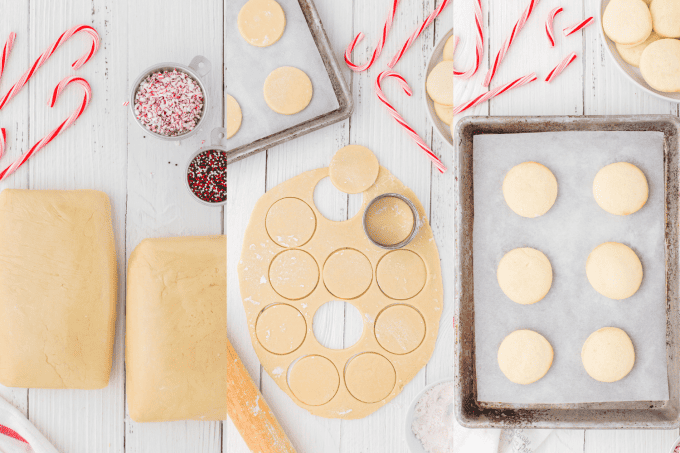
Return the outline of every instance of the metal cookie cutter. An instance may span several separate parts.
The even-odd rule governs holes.
[[[185,186],[194,200],[206,206],[222,206],[226,204],[226,200],[219,202],[208,202],[199,198],[190,187],[188,179],[189,168],[194,159],[203,152],[214,150],[221,151],[227,153],[226,148],[222,144],[226,137],[226,128],[218,127],[211,130],[211,136],[210,145],[202,147],[190,156],[185,167],[184,180]]]
[[[385,193],[374,198],[367,206],[364,212],[362,220],[362,224],[365,235],[373,244],[380,248],[387,250],[396,250],[404,247],[410,243],[417,235],[421,226],[418,211],[413,202],[408,198],[400,194],[394,193]],[[406,203],[410,209],[413,216],[414,223],[413,228],[409,236],[405,239],[397,244],[387,245],[376,242],[371,236],[368,231],[366,222],[367,220],[367,216],[371,208],[375,203],[384,198],[396,198]]]

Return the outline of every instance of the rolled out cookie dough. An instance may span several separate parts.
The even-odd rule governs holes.
[[[316,217],[311,207],[301,200],[294,198],[283,198],[274,204],[267,213],[266,218],[266,228],[270,237],[274,242],[283,247],[298,247],[307,243],[313,237],[316,227]]]
[[[626,245],[615,242],[606,242],[595,248],[588,257],[586,265],[586,275],[593,288],[599,293],[611,299],[620,300],[630,297],[639,289],[643,276],[643,270],[642,265],[636,253]]]
[[[433,101],[443,106],[453,106],[453,62],[449,60],[444,60],[436,65],[428,75],[426,85],[428,94]]]
[[[378,264],[376,273],[378,285],[384,294],[393,299],[398,300],[406,300],[415,297],[422,289],[425,285],[427,278],[427,271],[423,260],[415,253],[411,251],[402,249],[389,252],[382,258]]]
[[[240,128],[242,121],[242,112],[240,106],[236,100],[231,95],[227,94],[227,99],[226,106],[227,110],[226,131],[226,139],[230,139],[232,137],[237,133]]]
[[[329,172],[330,180],[337,189],[345,193],[354,194],[363,192],[372,186],[375,182],[378,176],[380,166],[376,157],[372,151],[364,146],[356,145],[349,145],[338,150],[332,159],[329,168]]]
[[[653,0],[649,7],[652,18],[654,31],[664,38],[680,38],[680,3],[676,0]]]
[[[368,210],[366,217],[366,229],[369,237],[379,244],[386,246],[390,246],[399,244],[408,238],[413,231],[415,224],[415,220],[412,212],[407,203],[400,199],[395,197],[385,197],[372,204]]]
[[[599,170],[594,179],[593,186],[593,196],[600,207],[611,214],[623,216],[635,213],[644,206],[648,197],[648,185],[644,173],[635,165],[625,162],[617,162],[606,166]]]
[[[662,38],[656,32],[652,32],[648,38],[641,44],[630,47],[628,46],[623,46],[619,44],[616,44],[617,50],[622,59],[628,63],[636,67],[640,66],[641,57],[644,50],[652,43]]]
[[[271,109],[277,113],[287,115],[292,115],[300,112],[306,108],[311,101],[313,94],[313,88],[312,83],[306,73],[299,69],[292,67],[280,67],[269,74],[264,83],[264,97],[266,102]]]
[[[316,355],[310,355],[304,357],[292,364],[288,374],[288,384],[290,389],[297,398],[305,404],[312,406],[319,406],[328,402],[334,397],[338,390],[340,382],[338,371],[331,361],[322,356]]]
[[[552,268],[550,262],[546,256],[538,250],[529,247],[514,249],[504,255],[499,264],[497,271],[497,280],[504,294],[514,302],[525,305],[536,303],[545,297],[552,285]]]
[[[639,44],[643,42],[648,38],[652,31],[652,17],[648,6],[641,0],[611,0],[607,6],[603,15],[603,29],[607,36],[613,41],[618,44],[631,46]]]
[[[409,305],[401,304],[396,304],[388,307],[381,312],[375,322],[375,332],[376,338],[379,343],[385,350],[394,354],[406,354],[411,352],[417,348],[422,342],[426,333],[426,327],[422,316],[416,309]]]
[[[280,39],[284,32],[286,24],[285,14],[279,3],[273,0],[249,0],[240,10],[237,21],[240,34],[249,44],[259,47],[266,47],[275,43]]]
[[[366,256],[357,250],[347,248],[336,251],[330,256],[324,265],[323,274],[324,283],[329,292],[334,296],[344,300],[354,299],[362,295],[369,287],[373,278],[373,270],[370,262]]]
[[[673,39],[660,39],[648,45],[641,55],[640,64],[640,71],[645,81],[654,89],[664,92],[680,92],[680,41]]]
[[[393,365],[383,356],[379,354],[371,352],[367,352],[358,355],[349,361],[345,370],[345,382],[350,393],[358,400],[367,403],[376,403],[386,398],[392,391],[396,382],[396,374]]]
[[[502,342],[498,351],[498,361],[500,369],[509,380],[517,384],[527,385],[537,381],[543,377],[551,367],[553,359],[553,348],[546,338],[536,332],[529,330],[517,330],[508,335]]]
[[[317,263],[309,253],[301,250],[285,250],[274,258],[269,269],[269,279],[270,283],[276,292],[283,297],[290,300],[298,300],[303,298],[310,294],[316,287],[319,279],[319,271]],[[266,283],[266,278],[262,278],[263,284]]]
[[[556,178],[548,168],[536,162],[524,162],[512,168],[505,176],[502,187],[504,198],[508,206],[517,214],[523,217],[533,218],[543,215],[548,212],[555,202],[558,191],[558,186]]]
[[[451,36],[447,41],[445,44],[443,51],[443,59],[446,60],[453,61],[453,55],[454,51],[453,42],[453,36]]]
[[[257,319],[256,332],[258,340],[265,349],[275,354],[287,354],[296,350],[303,342],[305,338],[307,329],[305,319],[297,309],[287,304],[279,303],[265,308]]]
[[[608,383],[615,382],[623,378],[631,372],[635,362],[635,354],[634,347],[630,338],[623,330],[613,327],[606,327],[598,330],[590,335],[583,345],[581,355],[583,365],[587,373],[595,380]]]

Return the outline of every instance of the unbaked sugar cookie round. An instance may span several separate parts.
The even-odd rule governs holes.
[[[324,265],[323,274],[324,283],[329,292],[334,296],[344,300],[354,299],[364,294],[372,282],[373,274],[371,263],[365,255],[354,249],[347,248],[338,250],[331,254]]]
[[[305,72],[297,68],[291,67],[280,67],[269,74],[264,83],[264,97],[266,102],[271,109],[277,113],[285,115],[292,115],[300,112],[306,108],[311,101],[313,94],[313,87],[310,79]]]
[[[226,139],[230,139],[232,137],[237,133],[240,128],[242,121],[242,112],[240,106],[236,100],[231,95],[227,94],[227,100],[226,104],[227,114],[226,127]]]
[[[391,362],[381,355],[376,353],[369,352],[360,354],[351,359],[345,367],[345,381],[347,388],[353,397],[358,400],[367,403],[376,403],[386,398],[392,391],[396,382],[396,373]]]
[[[283,198],[272,205],[267,213],[265,221],[265,225],[267,232],[272,240],[277,244],[283,247],[298,247],[307,243],[313,237],[316,227],[316,217],[312,209],[304,202],[297,198]]]
[[[280,39],[284,32],[286,24],[285,13],[279,4],[274,0],[249,0],[241,9],[238,16],[237,21],[239,32],[246,41],[252,45],[259,47],[266,47],[272,45]]]
[[[316,288],[319,278],[319,271],[317,263],[309,253],[301,250],[286,250],[277,255],[272,262],[269,269],[269,278],[271,285],[278,294],[287,299],[292,300],[299,300],[309,295]]]
[[[357,145],[349,145],[342,148],[336,152],[331,161],[329,168],[329,176],[332,183],[337,189],[345,193],[354,194],[363,192],[370,188],[375,182],[378,176],[380,168],[377,158],[371,150],[363,146]]]
[[[399,304],[395,304],[384,309],[378,316],[375,322],[375,335],[378,342],[384,349],[391,353],[400,355],[409,353],[415,350],[422,342],[425,336],[426,328],[422,315],[414,308],[409,305]]]
[[[376,272],[378,285],[385,295],[393,299],[400,300],[405,300],[415,297],[422,289],[425,285],[427,278],[427,271],[424,262],[417,254],[411,251],[402,249],[389,252],[379,261]]]
[[[307,328],[305,319],[297,309],[287,304],[278,303],[267,307],[259,314],[256,324],[256,333],[258,340],[263,347],[270,352],[276,354],[288,354],[298,349],[305,339]]]
[[[312,406],[319,406],[328,403],[336,394],[339,388],[340,380],[338,371],[334,364],[328,359],[322,356],[316,355],[310,355],[302,358],[291,365],[288,374],[288,385],[293,394],[303,403]]]

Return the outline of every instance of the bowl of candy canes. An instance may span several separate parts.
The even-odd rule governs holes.
[[[210,73],[211,63],[204,57],[197,55],[188,66],[174,63],[161,63],[148,68],[140,75],[132,86],[129,103],[133,115],[137,123],[148,133],[158,138],[168,140],[181,140],[194,135],[207,117],[209,95],[201,78]]]
[[[410,405],[405,420],[405,439],[411,453],[453,453],[453,398],[454,388],[453,379],[449,378],[432,383],[420,392],[414,399]]]
[[[220,145],[226,136],[226,128],[214,128],[211,134],[211,145],[203,147],[194,153],[187,162],[185,182],[187,188],[195,200],[206,206],[221,206],[225,204],[227,196],[226,187],[226,176],[227,154],[226,148]]]

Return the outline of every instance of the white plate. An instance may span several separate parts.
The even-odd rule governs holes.
[[[624,76],[648,93],[658,98],[669,101],[680,103],[680,93],[668,93],[659,91],[654,89],[647,84],[643,78],[639,69],[625,62],[620,56],[616,48],[616,44],[605,35],[602,25],[602,16],[606,7],[610,0],[601,0],[601,3],[597,18],[600,36],[602,37],[607,52],[614,62],[615,66],[619,69]]]
[[[453,146],[453,139],[450,125],[448,125],[439,119],[434,109],[434,103],[427,93],[427,78],[426,76],[423,85],[424,98],[427,108],[428,118],[444,141],[445,141]],[[453,35],[453,30],[450,30],[436,46],[430,58],[426,73],[428,76],[435,66],[443,60],[443,50],[447,40]]]
[[[405,439],[411,453],[426,453],[419,439],[416,437],[411,428],[414,416],[415,407],[420,399],[422,398],[427,391],[440,384],[447,382],[453,382],[453,378],[447,378],[433,383],[424,388],[412,401],[406,414],[405,421]],[[451,406],[451,410],[453,410],[453,403]]]
[[[680,436],[673,444],[671,448],[669,453],[674,453],[675,449],[680,443]]]

